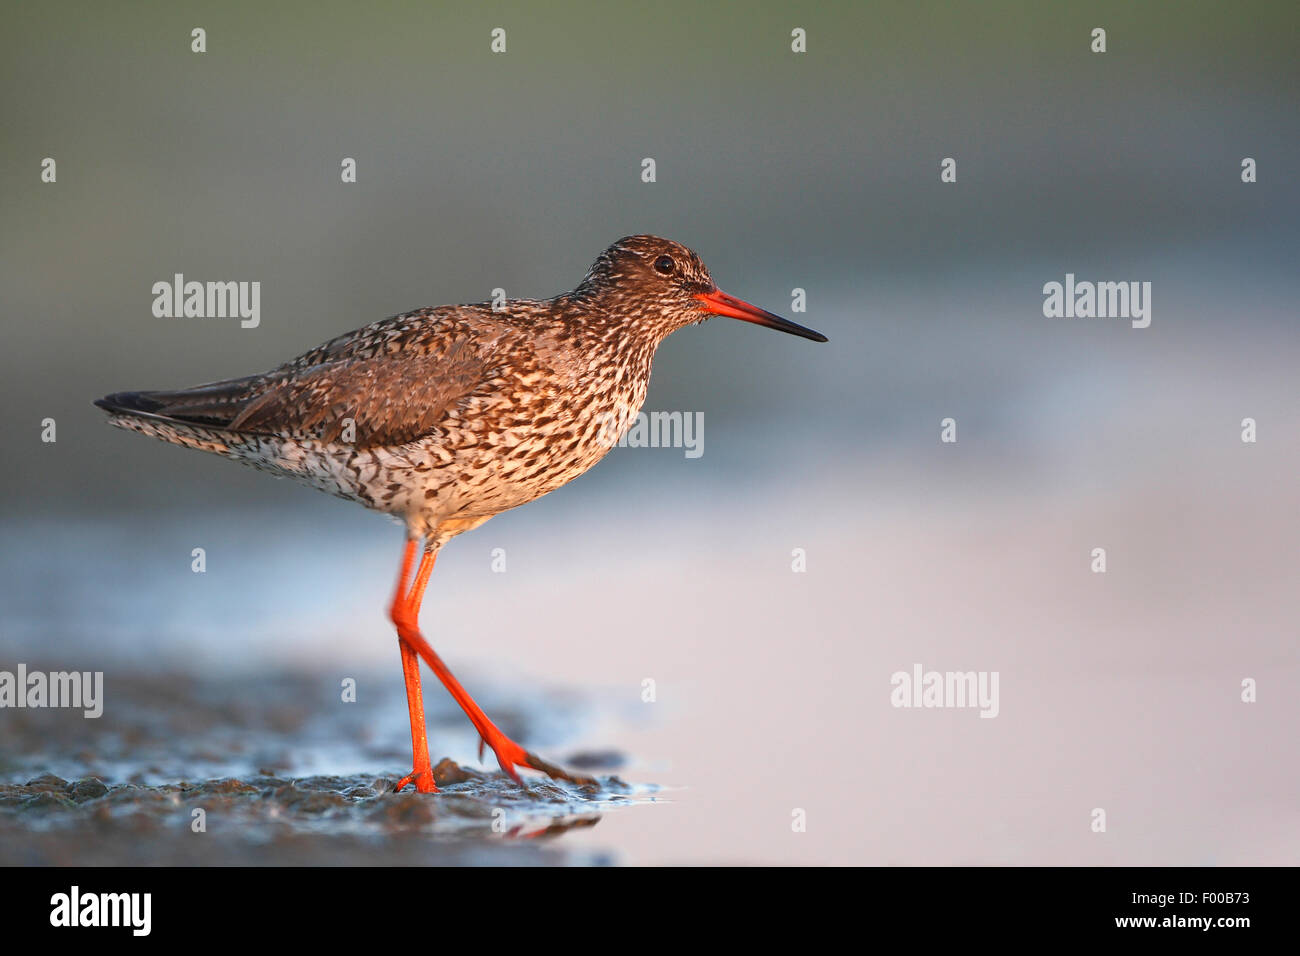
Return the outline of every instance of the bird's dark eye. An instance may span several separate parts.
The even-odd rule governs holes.
[[[663,275],[669,275],[673,273],[675,269],[675,263],[672,257],[666,255],[662,255],[655,260],[654,265],[655,270]]]

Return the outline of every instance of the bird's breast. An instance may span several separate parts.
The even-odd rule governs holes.
[[[609,363],[560,376],[549,370],[516,374],[478,401],[459,411],[439,440],[437,452],[446,462],[430,480],[449,478],[441,502],[459,514],[493,513],[525,503],[556,489],[591,468],[604,457],[630,425],[647,397],[648,374],[629,364]]]

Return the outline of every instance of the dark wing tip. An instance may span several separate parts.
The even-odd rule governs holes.
[[[149,397],[148,393],[140,392],[118,392],[94,401],[94,405],[100,408],[113,413],[155,413],[164,407],[162,402],[157,401]]]

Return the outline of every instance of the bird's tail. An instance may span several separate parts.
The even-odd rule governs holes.
[[[175,393],[139,391],[115,393],[94,401],[95,405],[108,412],[110,424],[182,446],[228,456],[232,456],[238,443],[237,435],[220,427],[219,421],[202,417],[182,418],[167,414],[169,403],[167,398]]]

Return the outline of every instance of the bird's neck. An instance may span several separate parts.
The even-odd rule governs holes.
[[[673,329],[672,325],[661,320],[653,313],[639,314],[628,313],[626,302],[609,302],[594,294],[584,295],[581,287],[577,291],[558,298],[556,304],[563,302],[557,312],[575,340],[592,352],[648,353],[650,357]]]
[[[584,368],[583,380],[600,392],[623,403],[639,406],[644,399],[653,359],[658,347],[671,329],[658,327],[654,322],[638,321],[644,317],[614,313],[598,298],[581,296],[573,293],[556,300],[553,314],[562,325],[562,335],[571,344],[576,362]]]

